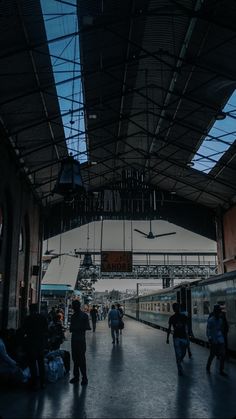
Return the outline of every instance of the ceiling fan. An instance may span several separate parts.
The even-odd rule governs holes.
[[[172,235],[177,233],[175,232],[166,233],[160,234],[153,234],[152,230],[151,219],[150,221],[150,229],[149,233],[145,233],[138,229],[134,229],[134,231],[136,231],[144,236],[148,239],[152,239],[160,237]]]

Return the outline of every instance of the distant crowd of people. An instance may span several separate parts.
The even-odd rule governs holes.
[[[29,314],[25,319],[21,329],[17,330],[1,330],[0,335],[0,380],[15,383],[27,382],[27,368],[29,373],[29,384],[32,389],[44,388],[46,380],[45,373],[45,353],[57,354],[59,349],[65,338],[63,323],[64,319],[64,312],[63,307],[53,307],[47,316],[39,313],[37,304],[31,304],[29,308]],[[108,319],[108,325],[111,331],[112,344],[118,343],[124,327],[124,311],[120,304],[112,304],[111,307],[93,305],[91,309],[86,312],[81,309],[81,304],[79,300],[72,300],[73,313],[70,320],[71,344],[71,351],[73,362],[73,376],[69,382],[73,384],[78,383],[81,375],[81,385],[88,385],[86,362],[86,331],[91,330],[95,333],[97,321]],[[226,317],[219,304],[216,304],[208,319],[206,333],[209,341],[210,351],[205,370],[210,374],[212,361],[216,357],[219,361],[219,373],[223,376],[227,376],[224,366],[227,349],[227,336],[229,328]],[[178,372],[181,377],[184,373],[182,363],[186,353],[190,359],[192,355],[189,341],[194,337],[191,328],[191,323],[187,312],[177,303],[173,303],[174,314],[169,318],[166,343],[169,344],[169,337],[173,330],[173,342]],[[92,323],[92,329],[90,325],[90,318]]]
[[[60,352],[60,345],[65,341],[64,314],[64,308],[62,305],[53,307],[47,315],[39,312],[39,308],[37,304],[31,304],[29,307],[29,313],[26,317],[21,328],[17,330],[9,329],[0,331],[0,382],[17,385],[23,383],[27,383],[32,390],[37,390],[45,387],[46,382],[45,359],[49,353],[50,358],[61,356],[63,351]],[[70,320],[71,344],[71,352],[74,365],[73,370],[73,378],[69,381],[73,384],[79,381],[80,373],[82,377],[81,385],[87,385],[88,381],[86,367],[86,343],[85,334],[87,330],[91,330],[90,323],[90,317],[92,322],[92,329],[95,333],[97,321],[104,320],[108,317],[108,324],[111,329],[112,343],[118,342],[124,326],[123,318],[123,309],[119,304],[110,308],[107,306],[93,306],[90,310],[82,311],[80,301],[75,299],[72,303],[73,313]]]
[[[63,322],[64,320],[64,312],[63,308],[54,306],[47,316],[39,313],[37,304],[31,304],[29,307],[29,315],[26,316],[21,328],[17,330],[9,329],[0,331],[0,376],[1,382],[17,384],[29,381],[30,388],[37,389],[40,385],[41,389],[45,387],[45,353],[58,350],[65,339]]]

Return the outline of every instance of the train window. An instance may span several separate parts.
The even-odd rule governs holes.
[[[167,312],[170,312],[170,303],[167,303]]]
[[[151,303],[151,311],[153,311],[153,303]]]
[[[198,313],[198,311],[197,302],[194,302],[193,309],[193,315],[197,315]]]
[[[203,304],[203,314],[205,315],[209,315],[210,313],[210,305],[209,301],[204,301]]]
[[[162,307],[162,311],[165,312],[165,304],[163,302]]]

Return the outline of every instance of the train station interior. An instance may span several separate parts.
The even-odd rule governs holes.
[[[236,418],[236,403],[234,395],[236,371],[236,78],[235,34],[236,4],[233,0],[1,0],[0,5],[0,332],[0,418],[217,418]],[[38,318],[46,322],[57,305],[58,320],[64,333],[57,356],[50,345],[44,348],[44,368],[48,359],[46,381],[33,388],[32,364],[21,364],[17,345],[26,345],[26,324],[32,307],[39,310]],[[97,306],[96,330],[86,328],[87,379],[72,383],[75,356],[71,353],[71,328],[80,302],[80,316],[92,323],[91,306]],[[49,361],[60,357],[62,375],[49,379]],[[122,331],[112,324],[112,314],[125,323]],[[18,383],[10,381],[15,374],[6,372],[8,366],[17,368]],[[185,342],[193,357],[178,353]],[[178,332],[177,316],[184,322],[184,335]],[[37,360],[36,377],[41,380],[40,364]],[[36,327],[34,335],[40,344],[39,332]]]

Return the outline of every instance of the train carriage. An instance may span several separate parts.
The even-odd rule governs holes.
[[[228,348],[233,351],[236,351],[236,273],[230,273],[203,280],[198,282],[198,284],[191,288],[192,312],[192,328],[194,332],[194,336],[201,341],[206,341],[206,325],[209,315],[213,310],[214,304],[220,304],[226,315],[229,324],[228,343]]]
[[[172,305],[175,302],[180,303],[183,309],[188,312],[191,323],[194,336],[196,340],[202,343],[207,343],[206,330],[207,320],[215,304],[220,304],[225,313],[229,324],[228,343],[228,349],[236,354],[236,272],[232,272],[221,275],[214,276],[204,280],[199,280],[192,282],[185,282],[175,287],[163,289],[151,294],[131,298],[122,302],[124,306],[126,315],[166,331],[168,324],[169,317],[173,314]]]

